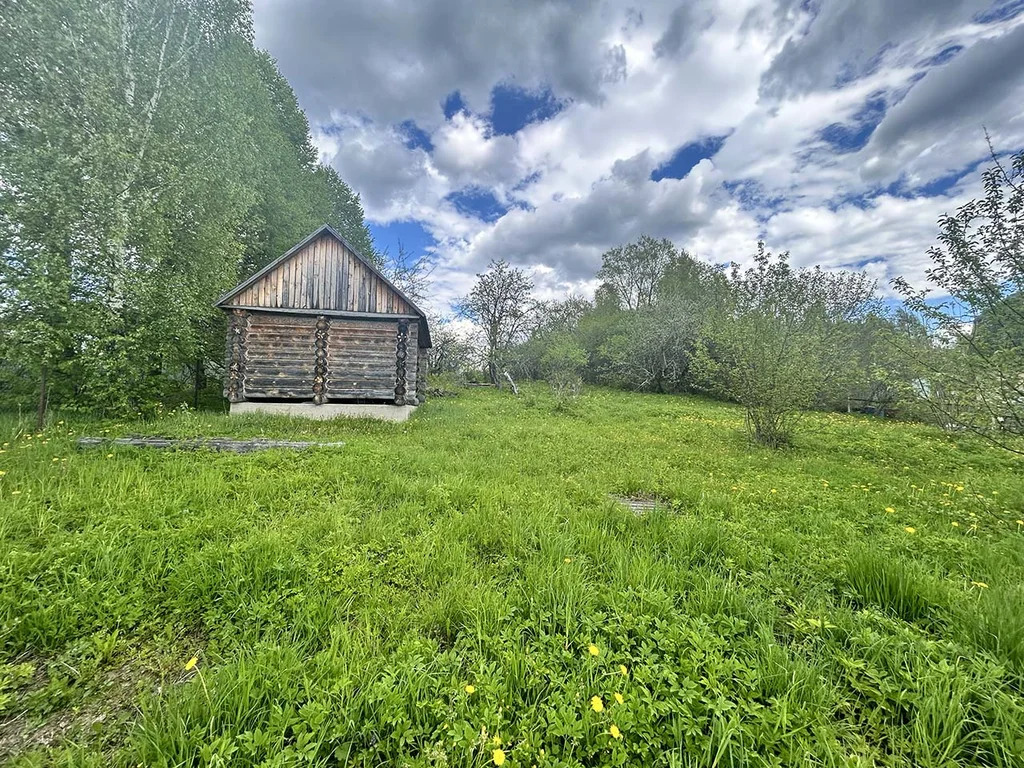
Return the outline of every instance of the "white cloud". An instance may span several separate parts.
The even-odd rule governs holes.
[[[359,193],[373,222],[417,221],[436,239],[435,306],[466,292],[488,259],[506,258],[531,270],[543,294],[593,289],[602,251],[643,234],[668,237],[713,263],[747,260],[762,236],[774,250],[791,250],[796,263],[863,268],[882,282],[900,273],[921,280],[940,213],[952,209],[978,188],[972,178],[941,194],[914,197],[904,193],[983,161],[988,152],[981,126],[989,128],[1000,151],[1024,147],[1024,17],[986,20],[981,0],[915,0],[896,4],[875,0],[840,3],[669,0],[636,6],[613,0],[540,0],[504,5],[445,0],[334,3],[326,0],[256,0],[257,40],[276,56],[310,114],[321,152]],[[496,134],[490,122],[492,89],[500,84],[549,89],[564,108],[550,119],[526,125],[512,136]],[[683,179],[650,180],[651,171],[670,159],[679,148],[712,136],[728,136],[715,158],[697,163]],[[509,207],[496,221],[452,204],[452,195],[472,189]],[[456,90],[470,108],[445,120],[440,104]],[[415,120],[430,141],[408,141],[407,120]],[[845,146],[835,138],[844,134],[860,139]]]

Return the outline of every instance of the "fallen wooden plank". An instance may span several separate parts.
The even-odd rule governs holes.
[[[182,450],[205,450],[241,453],[272,449],[302,450],[312,448],[338,448],[344,446],[344,442],[297,442],[256,438],[243,440],[224,438],[188,438],[184,439],[153,437],[130,437],[116,438],[82,437],[76,442],[79,449],[95,447],[114,446],[148,447],[152,448]]]

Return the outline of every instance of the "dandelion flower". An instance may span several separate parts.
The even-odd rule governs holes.
[[[189,659],[185,666],[185,671],[190,671],[195,668],[198,662],[198,657],[195,655]]]
[[[492,740],[494,746],[498,747],[502,746],[502,740],[499,734],[495,734]]]
[[[950,524],[954,527],[959,527],[959,522],[955,521],[954,521]]]
[[[1024,520],[1018,519],[1016,522],[1018,526],[1024,526]]]
[[[884,511],[887,513],[891,513],[889,514],[895,513],[895,509],[892,507],[886,507]]]
[[[906,526],[904,529],[907,533],[912,535],[912,534],[916,533],[916,528],[915,528],[911,526]]]
[[[113,458],[113,454],[112,453],[108,453],[106,456],[106,458]]]
[[[494,764],[498,766],[502,766],[506,760],[506,756],[504,751],[501,748],[492,750],[492,759]]]
[[[618,739],[622,739],[622,734],[619,728],[614,724],[612,724],[609,729],[609,733],[613,738]]]
[[[55,457],[52,459],[52,463],[56,463],[60,461],[60,459],[59,457]]]
[[[6,475],[6,471],[2,470],[0,470],[0,477]]]
[[[475,693],[475,686],[471,684],[467,684],[464,689],[467,694],[471,694]]]
[[[604,706],[603,701],[600,696],[594,695],[591,700],[591,707],[593,711],[599,713],[604,711]]]
[[[614,692],[614,697],[616,701],[620,705],[624,703],[624,698],[621,693],[617,692]]]
[[[628,669],[625,665],[621,664],[620,663],[619,668],[620,673],[624,676],[628,676]],[[1024,526],[1024,522],[1018,521],[1019,522]]]
[[[777,493],[777,489],[773,488],[771,490],[770,488],[770,493],[774,494]]]
[[[565,557],[563,561],[564,563],[568,563],[567,564],[572,562],[572,558],[568,557]]]
[[[989,585],[987,583],[978,581],[971,581],[971,584],[981,589],[987,589]]]
[[[600,650],[597,646],[593,644],[588,644],[588,651],[591,656],[597,656],[600,654]]]

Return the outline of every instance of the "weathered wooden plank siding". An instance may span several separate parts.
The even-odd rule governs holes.
[[[250,307],[263,307],[279,309],[321,309],[331,311],[357,311],[393,314],[414,314],[414,309],[370,270],[360,259],[334,238],[326,234],[311,242],[280,265],[232,298],[228,305]]]

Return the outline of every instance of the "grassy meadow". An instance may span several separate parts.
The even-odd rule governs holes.
[[[566,412],[538,385],[518,397],[480,389],[430,401],[408,424],[349,421],[322,423],[180,411],[143,424],[86,422],[58,415],[43,433],[27,431],[14,416],[0,420],[0,761],[16,766],[637,766],[1019,766],[1024,757],[1024,462],[1011,454],[926,427],[834,414],[809,415],[793,449],[772,452],[747,445],[741,409],[700,399],[589,390]],[[342,440],[345,448],[235,455],[128,448],[75,450],[76,436],[101,432]],[[639,516],[608,495],[659,498],[656,510]]]

